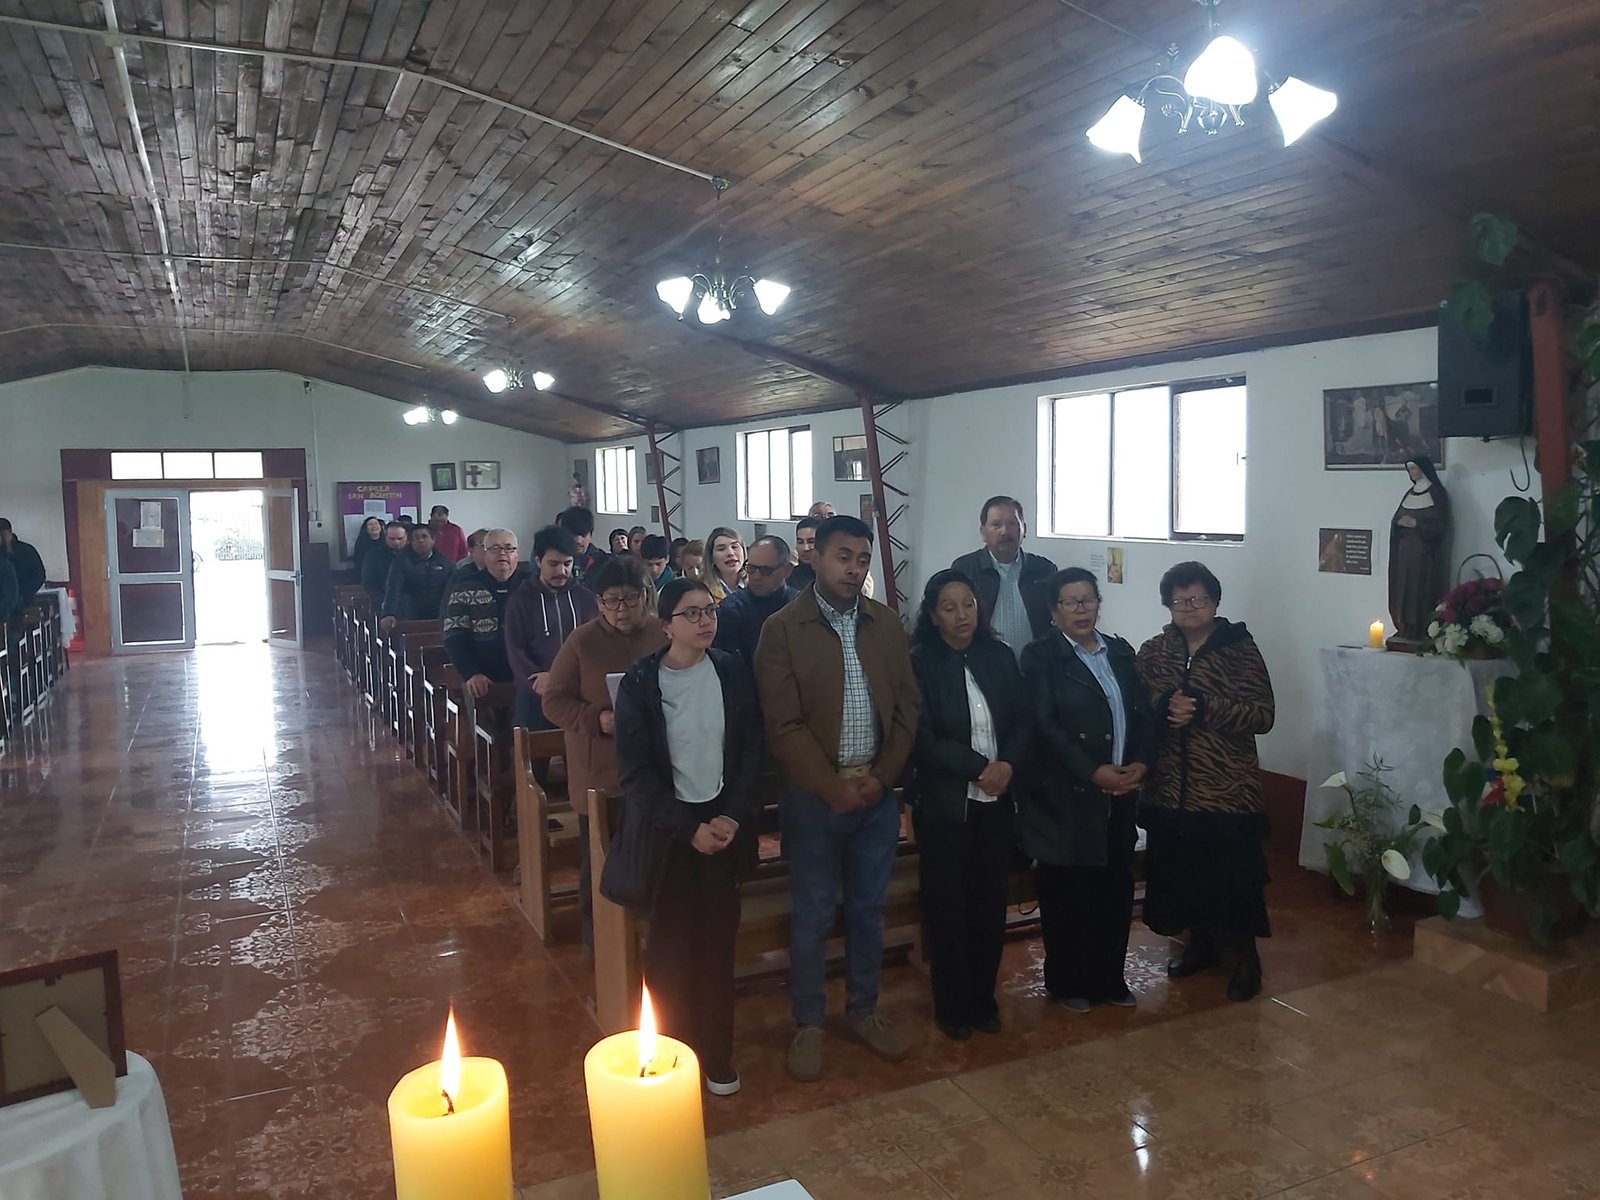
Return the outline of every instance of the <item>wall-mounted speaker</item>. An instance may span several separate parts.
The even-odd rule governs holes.
[[[1506,437],[1532,433],[1532,361],[1528,305],[1523,293],[1507,291],[1493,295],[1493,317],[1486,336],[1478,339],[1463,326],[1448,302],[1440,305],[1438,329],[1438,421],[1440,437]]]

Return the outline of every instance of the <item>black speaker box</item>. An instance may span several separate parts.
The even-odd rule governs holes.
[[[1440,306],[1438,329],[1438,424],[1440,437],[1472,437],[1487,438],[1525,435],[1532,432],[1532,365],[1528,305],[1522,292],[1495,292],[1492,323],[1485,337],[1479,340],[1464,328],[1447,302]]]

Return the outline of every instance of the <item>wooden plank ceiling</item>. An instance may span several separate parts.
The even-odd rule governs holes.
[[[722,203],[729,258],[794,286],[777,318],[741,312],[721,330],[820,362],[887,395],[916,395],[1200,347],[1416,319],[1430,312],[1455,273],[1461,215],[1483,207],[1516,216],[1548,246],[1587,264],[1600,259],[1598,130],[1600,5],[1549,0],[1226,0],[1220,15],[1269,68],[1336,89],[1341,105],[1320,138],[1282,149],[1269,118],[1213,138],[1152,136],[1143,166],[1093,150],[1082,134],[1122,87],[1154,72],[1149,45],[1056,0],[325,0],[0,0],[0,15],[104,31],[111,15],[123,32],[389,64],[413,75],[125,42],[132,99],[172,252],[181,330],[113,49],[104,38],[0,22],[0,156],[8,201],[0,212],[0,379],[92,363],[199,369],[282,368],[573,440],[634,431],[617,411],[684,426],[850,403],[851,390],[677,322],[652,293],[658,277],[694,271],[714,250],[713,190],[705,183],[420,79],[443,78],[732,181]],[[1188,0],[1083,0],[1083,6],[1154,44],[1201,45],[1202,11]],[[557,375],[559,393],[487,395],[477,372],[516,359]]]

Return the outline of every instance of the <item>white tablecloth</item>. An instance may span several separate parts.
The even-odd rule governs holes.
[[[163,1096],[154,1069],[141,1056],[128,1053],[128,1075],[117,1080],[117,1103],[108,1109],[91,1109],[76,1090],[52,1095],[0,1109],[0,1200],[182,1200],[175,1154]]]
[[[1425,812],[1441,813],[1449,804],[1442,780],[1442,760],[1457,746],[1473,754],[1471,729],[1474,716],[1487,711],[1485,690],[1494,679],[1514,669],[1507,660],[1465,661],[1345,647],[1325,647],[1320,652],[1320,688],[1310,754],[1303,830],[1299,859],[1301,865],[1325,872],[1324,831],[1314,826],[1342,803],[1345,794],[1320,789],[1321,782],[1339,770],[1353,780],[1375,756],[1391,769],[1383,777],[1399,798],[1403,814],[1414,803]],[[1409,888],[1436,894],[1438,886],[1422,867],[1419,854],[1413,854]]]

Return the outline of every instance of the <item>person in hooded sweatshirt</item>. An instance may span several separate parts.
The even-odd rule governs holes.
[[[441,612],[454,565],[434,550],[432,533],[427,525],[415,525],[410,531],[410,545],[395,558],[390,568],[384,598],[380,628],[386,632],[397,621],[419,621],[437,618]]]
[[[406,527],[398,521],[390,521],[383,527],[383,542],[361,553],[360,562],[360,582],[371,600],[373,612],[381,616],[391,566],[407,546],[408,534]]]
[[[534,566],[538,574],[515,593],[506,609],[505,643],[518,692],[514,714],[516,724],[531,731],[556,728],[543,712],[541,699],[548,686],[548,673],[563,643],[578,627],[597,617],[599,609],[595,594],[572,578],[577,549],[571,534],[561,526],[549,526],[539,532],[534,539]]]
[[[452,584],[443,608],[443,643],[448,661],[464,677],[467,690],[475,698],[483,697],[492,683],[512,681],[513,673],[506,646],[505,619],[511,598],[533,575],[526,564],[520,564],[517,534],[505,529],[482,530],[481,550],[485,565],[466,572],[459,569],[452,575]]]

